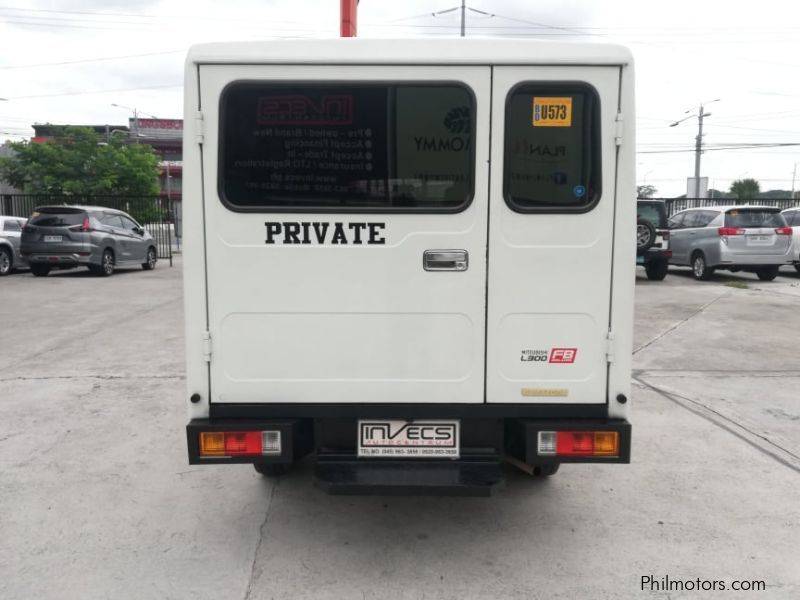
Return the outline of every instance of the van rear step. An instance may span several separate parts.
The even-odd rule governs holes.
[[[316,486],[332,495],[417,496],[433,495],[487,497],[495,490],[505,484],[500,457],[489,457],[485,460],[457,461],[389,461],[383,460],[371,462],[345,457],[329,457],[319,456],[316,462],[314,480]]]

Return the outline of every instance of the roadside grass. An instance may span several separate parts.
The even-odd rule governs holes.
[[[724,284],[726,287],[730,287],[740,289],[749,289],[749,284],[747,283],[748,282],[735,280],[736,281],[731,281],[727,282]]]

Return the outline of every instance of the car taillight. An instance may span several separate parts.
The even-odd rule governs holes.
[[[728,236],[743,235],[747,232],[742,228],[720,227],[718,230],[719,236]]]
[[[792,235],[793,231],[791,227],[780,227],[775,229],[775,233],[778,235]]]
[[[68,228],[70,231],[81,232],[89,232],[93,231],[89,217],[85,216],[83,220],[81,225],[75,225]]]
[[[542,456],[619,456],[619,434],[615,431],[539,431],[537,453]]]
[[[280,431],[210,431],[199,433],[199,453],[201,457],[261,456],[266,455],[276,455],[281,454],[281,438]]]
[[[663,240],[669,240],[670,234],[669,230],[662,230],[660,229],[656,232],[662,236]]]

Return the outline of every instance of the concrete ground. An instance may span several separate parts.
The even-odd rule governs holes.
[[[180,260],[172,270],[162,262],[154,272],[128,271],[103,280],[75,270],[40,278],[20,273],[0,280],[0,599],[229,599],[640,598],[800,598],[800,363],[796,333],[800,327],[800,276],[788,270],[774,283],[763,283],[748,274],[718,275],[709,283],[694,282],[686,270],[673,270],[663,283],[648,282],[638,270],[632,465],[566,466],[553,478],[540,482],[510,469],[507,488],[490,499],[330,497],[312,488],[309,464],[274,482],[260,477],[249,467],[189,467],[186,461]],[[643,575],[657,580],[766,581],[763,592],[651,592],[640,588]]]

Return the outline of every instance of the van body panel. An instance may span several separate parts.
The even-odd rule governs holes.
[[[605,403],[607,378],[606,340],[609,330],[617,162],[614,138],[607,132],[614,129],[619,105],[620,68],[608,67],[519,66],[494,68],[492,144],[493,167],[490,200],[487,375],[487,401],[502,403]],[[508,97],[520,84],[547,85],[549,95],[558,95],[561,88],[576,82],[590,86],[599,98],[599,135],[600,193],[591,209],[578,211],[559,207],[525,214],[512,210],[507,202],[503,169],[510,168],[505,136]],[[545,170],[568,173],[575,146],[560,147],[551,142],[547,153],[540,150],[535,127],[525,136],[516,129],[510,133],[518,137],[512,150],[517,153],[519,144],[524,144],[528,152],[539,151],[533,166],[545,163]],[[574,188],[584,184],[568,176],[563,178],[562,187]]]
[[[210,365],[211,402],[449,402],[480,403],[484,396],[486,246],[488,193],[490,68],[392,67],[391,72],[379,67],[349,66],[346,81],[363,82],[455,83],[466,86],[475,98],[474,191],[469,206],[457,212],[385,212],[376,214],[345,210],[294,212],[263,210],[244,212],[233,210],[222,202],[218,153],[205,153],[203,161],[208,276],[215,289],[209,296],[209,331],[213,346],[220,354]],[[341,82],[344,68],[328,66],[203,66],[199,68],[206,148],[220,147],[220,96],[227,87],[239,81],[257,86],[259,82]],[[428,250],[461,249],[470,258],[466,270],[426,271],[422,258]],[[397,133],[401,149],[405,140],[438,135],[428,124],[406,122],[407,130]],[[376,224],[377,244],[353,243],[353,230],[361,224]],[[298,243],[286,243],[286,224],[296,224],[308,234]],[[332,235],[334,229],[347,233],[350,244],[336,244]],[[438,138],[428,143],[433,154],[441,145]],[[328,224],[324,243],[316,234]]]

